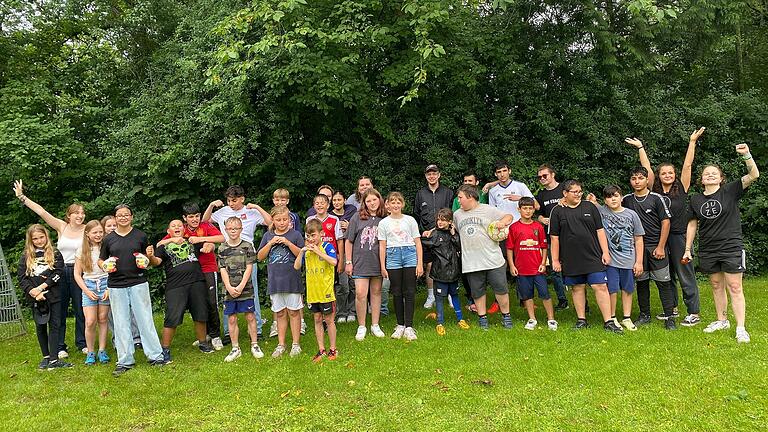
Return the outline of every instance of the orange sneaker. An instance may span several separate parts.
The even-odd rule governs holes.
[[[318,351],[316,355],[312,357],[312,362],[317,363],[321,362],[327,355],[325,350],[321,350],[323,351]]]
[[[336,359],[338,355],[338,353],[337,349],[330,349],[327,354],[327,359],[331,361]]]

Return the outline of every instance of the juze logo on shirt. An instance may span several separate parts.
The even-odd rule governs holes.
[[[722,206],[720,202],[716,200],[709,200],[704,202],[700,208],[700,213],[701,211],[702,216],[708,219],[714,219],[718,217],[722,212]]]

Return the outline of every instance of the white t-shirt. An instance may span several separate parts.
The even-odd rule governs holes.
[[[499,243],[490,238],[487,231],[489,224],[504,217],[505,213],[501,210],[485,204],[479,204],[476,208],[470,211],[459,209],[454,213],[454,222],[458,230],[461,246],[462,272],[466,273],[485,270],[494,270],[506,264]]]
[[[388,247],[415,246],[415,238],[421,238],[417,223],[414,218],[408,215],[402,215],[401,219],[388,216],[381,220],[378,226],[378,240],[386,240]]]
[[[94,280],[98,280],[108,276],[109,275],[98,266],[98,262],[100,258],[100,248],[95,247],[91,250],[92,272],[87,272],[83,271],[83,279]],[[82,249],[78,248],[75,254],[75,259],[79,261],[82,256]]]
[[[264,219],[257,209],[248,209],[244,207],[236,211],[229,206],[225,206],[213,213],[211,217],[211,221],[216,223],[221,231],[224,232],[225,228],[225,221],[231,217],[238,217],[242,222],[243,229],[241,233],[241,239],[253,244],[253,240],[255,228],[259,225],[264,225],[265,223]]]
[[[511,214],[513,217],[513,223],[520,219],[520,217],[518,201],[511,201],[505,198],[505,195],[513,194],[522,196],[533,197],[533,195],[527,186],[521,182],[511,181],[507,186],[502,186],[500,182],[490,190],[488,195],[489,205],[498,208],[506,214]]]

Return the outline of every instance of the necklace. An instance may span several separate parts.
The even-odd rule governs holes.
[[[647,199],[650,194],[650,192],[644,196],[642,200],[639,200],[637,196],[638,195],[633,194],[633,196],[636,202],[640,203],[644,203]]]

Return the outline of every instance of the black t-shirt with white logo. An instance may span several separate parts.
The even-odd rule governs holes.
[[[668,209],[661,195],[654,192],[650,192],[643,197],[638,197],[632,193],[624,196],[622,202],[622,206],[633,210],[637,213],[645,230],[644,243],[645,247],[651,246],[653,247],[657,246],[660,240],[662,221],[671,217]]]
[[[605,267],[602,263],[602,254],[597,235],[597,230],[603,229],[602,219],[598,210],[593,204],[587,201],[581,201],[576,208],[557,206],[553,209],[550,216],[549,235],[558,236],[560,245],[559,249],[562,266],[562,274],[566,276],[574,276],[597,272],[605,271]]]
[[[660,194],[671,215],[670,230],[670,234],[686,234],[687,224],[691,217],[688,204],[688,195],[682,183],[677,179],[674,181],[677,186],[678,194],[674,197],[669,194],[671,193],[661,191]]]
[[[109,288],[126,288],[147,282],[146,269],[141,269],[136,266],[134,253],[139,253],[144,254],[148,244],[148,240],[145,233],[133,227],[130,232],[124,236],[120,235],[115,231],[107,235],[102,242],[100,256],[100,260],[105,260],[111,257],[117,257],[116,267],[116,271],[109,273],[108,280],[108,284]]]
[[[739,204],[739,200],[745,191],[740,179],[724,185],[711,195],[695,194],[691,196],[689,207],[692,214],[698,220],[699,240],[699,249],[701,253],[724,252],[735,252],[743,249],[743,242]]]
[[[550,217],[553,209],[557,206],[559,201],[563,198],[563,184],[559,182],[558,186],[551,190],[544,189],[537,193],[535,198],[539,205],[540,206],[539,213],[546,217]]]

